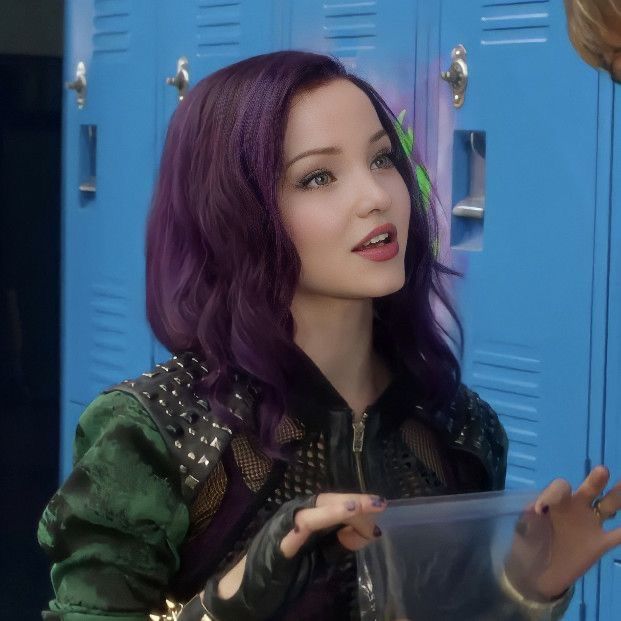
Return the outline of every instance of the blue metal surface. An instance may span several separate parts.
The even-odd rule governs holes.
[[[105,386],[137,373],[149,363],[150,334],[144,318],[143,235],[147,201],[153,181],[153,173],[155,109],[150,95],[154,81],[154,66],[150,60],[154,54],[153,17],[148,4],[118,0],[114,2],[68,2],[66,6],[66,36],[65,77],[73,80],[78,60],[86,63],[88,88],[85,108],[77,109],[74,92],[65,90],[64,99],[63,195],[62,350],[62,449],[61,472],[64,477],[70,468],[71,446],[78,412]],[[96,193],[79,190],[85,149],[78,149],[83,124],[97,128]]]
[[[543,487],[553,478],[561,475],[577,485],[582,479],[588,454],[589,415],[593,429],[601,425],[602,409],[593,409],[602,384],[602,326],[591,324],[595,315],[601,323],[607,264],[594,262],[607,233],[601,204],[596,220],[598,123],[598,74],[580,61],[567,40],[563,8],[561,1],[473,3],[443,0],[441,41],[444,67],[450,66],[450,50],[460,42],[468,49],[469,81],[464,108],[453,110],[448,86],[441,97],[444,123],[440,127],[440,158],[450,163],[455,130],[478,130],[486,132],[486,205],[482,250],[452,249],[456,265],[466,276],[456,291],[466,330],[464,380],[497,409],[511,440],[507,484],[511,487]],[[597,569],[579,589],[586,604],[586,619],[597,619]],[[439,168],[438,185],[450,188],[460,172]],[[578,619],[581,596],[576,598],[566,618]]]
[[[609,254],[608,302],[606,352],[606,372],[605,401],[602,446],[604,461],[610,468],[611,472],[618,477],[621,470],[621,164],[621,88],[616,86],[610,98],[613,104],[614,116],[611,125],[612,144],[609,143],[610,165],[602,175],[606,173],[610,174],[612,183],[608,194],[602,195],[602,201],[609,204],[609,234],[607,247]],[[600,621],[615,620],[621,618],[621,547],[606,555],[601,564],[600,605]],[[621,527],[621,515],[606,525],[610,527]],[[608,92],[613,89],[608,82]]]

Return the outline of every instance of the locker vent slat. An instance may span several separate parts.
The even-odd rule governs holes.
[[[372,50],[376,48],[377,28],[377,2],[373,0],[353,2],[327,2],[323,4],[324,17],[323,36],[330,43],[330,52],[336,55],[348,55],[363,50]]]
[[[232,2],[226,2],[222,0],[198,0],[197,5],[196,18],[197,56],[202,57],[224,57],[232,60],[240,57],[241,21],[242,1]]]
[[[128,52],[130,38],[129,31],[130,9],[128,0],[95,0],[94,6],[93,23],[93,55],[101,55],[122,54]]]
[[[482,396],[499,415],[510,440],[507,481],[511,486],[528,487],[535,486],[537,466],[537,454],[539,442],[539,401],[541,396],[540,383],[542,364],[538,357],[531,352],[517,353],[520,347],[507,345],[501,348],[497,344],[494,348],[487,346],[474,351],[470,386]]]
[[[550,23],[549,0],[533,0],[522,2],[509,1],[503,2],[483,3],[481,13],[481,44],[486,46],[497,45],[546,43],[549,37]]]
[[[135,320],[130,316],[129,305],[128,286],[117,280],[106,279],[92,285],[90,289],[89,304],[90,332],[92,336],[92,341],[88,359],[88,371],[89,379],[99,385],[114,384],[120,375],[124,375],[126,369],[118,362],[127,358],[127,344],[130,340],[128,332],[129,326],[134,324]]]

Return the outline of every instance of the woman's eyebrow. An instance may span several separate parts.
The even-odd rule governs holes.
[[[285,169],[287,169],[298,160],[311,155],[320,154],[338,154],[342,152],[340,148],[333,146],[327,147],[308,150],[296,156],[286,165]],[[387,134],[386,130],[382,128],[382,129],[373,134],[369,140],[369,144],[376,142],[385,135]]]

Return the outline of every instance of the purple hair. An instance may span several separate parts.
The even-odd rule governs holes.
[[[401,291],[375,300],[376,332],[417,379],[422,398],[435,407],[442,407],[451,399],[460,380],[459,362],[449,345],[450,335],[437,321],[431,306],[434,296],[445,305],[459,328],[461,352],[461,325],[441,282],[443,275],[456,273],[438,262],[432,248],[438,229],[434,207],[426,211],[410,158],[401,149],[394,116],[380,95],[364,80],[352,74],[334,57],[299,51],[281,51],[252,57],[218,70],[197,83],[178,106],[169,124],[148,220],[146,252],[147,316],[155,336],[172,352],[191,350],[205,356],[216,367],[199,388],[210,400],[215,413],[232,423],[223,402],[233,375],[241,369],[261,381],[262,397],[256,420],[247,422],[270,455],[279,454],[275,431],[284,414],[287,371],[299,350],[293,341],[294,326],[290,308],[300,273],[300,258],[282,223],[277,203],[286,121],[292,98],[300,91],[309,90],[336,79],[347,79],[364,91],[371,101],[393,145],[395,165],[411,193],[411,214],[405,259],[406,281]]]

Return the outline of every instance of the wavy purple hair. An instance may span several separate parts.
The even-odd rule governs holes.
[[[300,274],[300,258],[282,223],[277,202],[278,183],[283,167],[282,155],[286,122],[292,98],[300,91],[309,90],[335,79],[348,79],[368,95],[393,145],[396,166],[410,191],[411,213],[405,258],[406,282],[399,292],[375,300],[376,331],[416,378],[424,398],[434,407],[442,407],[451,399],[460,380],[460,365],[448,342],[449,335],[436,319],[431,305],[434,296],[445,305],[459,328],[461,350],[461,325],[441,283],[443,275],[456,273],[436,261],[432,247],[438,231],[434,208],[426,211],[410,158],[403,153],[394,125],[396,118],[380,95],[366,81],[348,72],[336,58],[302,51],[282,51],[252,57],[221,69],[198,82],[180,103],[169,124],[148,222],[146,280],[147,316],[155,336],[172,352],[192,350],[206,357],[216,367],[199,388],[209,398],[216,414],[233,423],[223,400],[234,373],[241,369],[260,380],[263,394],[256,420],[247,423],[270,454],[279,454],[274,432],[284,413],[288,369],[299,350],[293,341],[294,327],[290,307]]]

